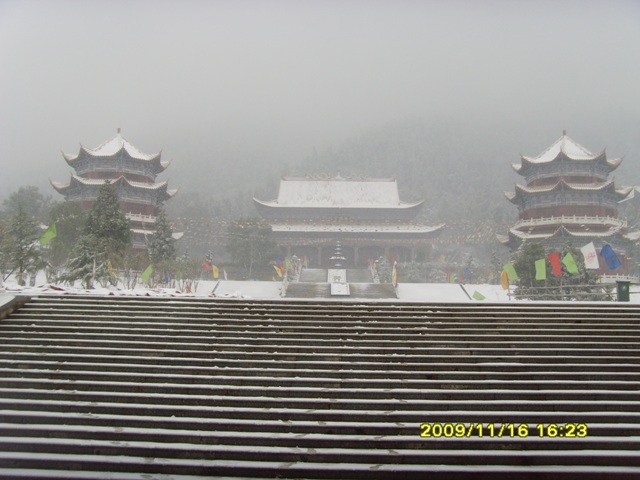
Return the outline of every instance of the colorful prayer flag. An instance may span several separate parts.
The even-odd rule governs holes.
[[[569,252],[563,257],[562,262],[565,266],[570,274],[575,274],[579,273],[579,270],[577,265],[571,253]]]
[[[51,225],[50,225],[43,235],[39,238],[39,243],[44,246],[49,245],[52,240],[57,237],[57,230],[55,222]]]
[[[144,282],[148,282],[150,279],[153,272],[153,266],[151,265],[149,265],[143,272],[140,277],[140,279]]]
[[[274,268],[276,272],[278,275],[278,277],[282,278],[283,274],[282,271],[278,265],[274,265]]]
[[[208,272],[212,270],[212,264],[207,260],[205,260],[204,265],[205,270]]]
[[[218,279],[219,277],[219,270],[217,266],[212,264],[212,268],[213,276],[214,279]]]
[[[503,270],[507,273],[509,281],[512,282],[510,281],[518,280],[519,278],[513,265],[512,262],[508,262],[510,263],[505,264],[503,268]]]
[[[562,272],[561,263],[559,253],[560,252],[556,251],[551,254],[548,257],[552,267],[552,272],[554,276],[558,276],[562,274]]]
[[[544,258],[537,260],[535,262],[535,268],[536,272],[535,277],[536,280],[546,280],[546,260],[547,259]]]
[[[509,278],[507,272],[503,270],[500,276],[501,285],[504,290],[508,290],[509,288]]]
[[[397,277],[396,262],[393,262],[392,278],[392,282],[393,286],[397,288],[398,283],[397,282]]]
[[[585,269],[597,269],[601,266],[599,266],[598,256],[593,242],[591,242],[580,249],[584,257]]]
[[[481,301],[486,299],[486,297],[479,292],[478,291],[474,291],[474,293],[472,296],[473,299]]]
[[[610,270],[614,270],[620,267],[622,264],[618,257],[610,245],[608,243],[602,247],[600,254],[605,260],[607,266]]]

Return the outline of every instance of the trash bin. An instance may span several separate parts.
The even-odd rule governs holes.
[[[617,302],[630,302],[630,281],[616,281],[617,287]]]

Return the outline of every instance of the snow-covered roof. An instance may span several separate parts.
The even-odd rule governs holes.
[[[155,191],[160,190],[165,190],[167,197],[171,198],[177,193],[178,189],[168,189],[168,181],[164,181],[159,183],[153,183],[139,182],[128,180],[125,176],[121,176],[115,179],[107,179],[111,183],[116,184],[120,183],[125,184],[135,189],[151,190]],[[62,193],[74,185],[91,186],[98,187],[104,185],[106,179],[89,179],[77,176],[72,174],[70,182],[65,184],[63,183],[50,180],[50,183],[54,189],[60,193]]]
[[[411,204],[400,201],[396,179],[375,179],[357,180],[347,179],[339,176],[331,179],[313,179],[281,178],[278,196],[275,201],[257,201],[267,206],[326,208],[346,207],[355,208],[394,208],[412,206],[420,204],[421,202]]]
[[[602,231],[596,231],[577,229],[575,229],[562,225],[552,232],[526,232],[512,228],[509,231],[510,235],[521,240],[533,240],[548,239],[563,234],[574,237],[597,238],[605,238],[622,233],[622,228],[618,226],[612,226],[606,230]]]
[[[533,163],[544,163],[553,161],[561,152],[565,154],[568,157],[575,160],[591,160],[595,158],[600,154],[595,155],[587,149],[573,140],[563,131],[563,135],[537,157],[532,157],[524,156],[522,157]]]
[[[167,186],[169,181],[165,181],[158,183],[154,183],[140,182],[129,180],[124,176],[113,179],[93,179],[85,178],[75,175],[71,175],[71,181],[67,184],[51,181],[52,186],[57,190],[61,189],[65,189],[76,183],[85,186],[102,186],[107,181],[113,184],[124,183],[132,187],[137,188],[151,190],[156,190]]]
[[[632,200],[636,200],[640,199],[640,187],[636,186],[632,186],[634,187],[627,187],[630,189],[630,193],[619,203],[621,203]]]
[[[83,151],[90,156],[99,157],[110,157],[119,153],[120,151],[125,150],[132,159],[147,161],[160,160],[161,152],[150,154],[144,153],[132,144],[121,135],[119,129],[115,136],[95,148],[88,148],[82,145],[79,154],[73,155],[63,153],[64,158],[69,162],[75,161]],[[163,162],[159,164],[163,169],[167,167],[170,162]]]
[[[555,161],[562,156],[567,159],[575,161],[604,161],[610,170],[616,169],[621,163],[623,159],[622,157],[611,159],[606,159],[606,152],[603,150],[597,153],[593,153],[573,140],[564,131],[562,136],[543,152],[539,156],[533,157],[521,155],[521,165],[512,164],[512,167],[516,172],[521,173],[526,170],[531,164],[541,164],[550,163]]]
[[[596,185],[594,184],[572,183],[561,179],[555,184],[533,187],[516,184],[515,188],[515,192],[505,192],[506,198],[513,203],[518,202],[518,197],[524,194],[546,193],[558,190],[562,188],[574,191],[592,191],[594,192],[607,190],[611,190],[621,198],[625,198],[632,191],[633,187],[627,187],[615,188],[613,179]]]

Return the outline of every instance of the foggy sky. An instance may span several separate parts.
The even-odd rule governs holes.
[[[189,189],[187,174],[199,173],[199,185],[220,182],[237,161],[288,164],[379,125],[410,117],[459,119],[462,128],[470,122],[495,124],[497,128],[515,124],[522,126],[521,152],[536,156],[567,128],[574,139],[595,151],[606,146],[640,172],[640,158],[628,158],[629,151],[640,153],[640,1],[323,1],[70,0],[26,1],[0,0],[0,198],[23,185],[32,184],[61,199],[48,185],[48,178],[67,182],[70,171],[59,152],[77,153],[80,143],[91,148],[111,138],[120,126],[125,137],[146,153],[163,150],[163,157],[174,161],[167,174],[173,186]],[[619,128],[631,132],[625,145],[613,145],[612,132]]]

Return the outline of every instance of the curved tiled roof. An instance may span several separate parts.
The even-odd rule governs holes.
[[[516,184],[515,188],[515,192],[505,192],[505,195],[509,201],[514,202],[523,194],[548,193],[563,188],[574,191],[589,191],[598,192],[613,188],[615,194],[625,199],[632,191],[634,187],[623,187],[616,189],[612,179],[597,185],[592,184],[572,183],[562,179],[555,183],[556,184],[534,187],[532,187]]]
[[[519,173],[523,170],[532,165],[550,163],[556,161],[561,157],[574,161],[604,161],[612,171],[619,166],[623,159],[622,157],[611,159],[607,159],[605,149],[597,153],[593,153],[573,140],[563,131],[563,135],[544,151],[540,155],[533,157],[521,155],[521,164],[512,164],[512,168]]]
[[[119,130],[116,135],[97,147],[92,149],[81,145],[78,154],[73,155],[62,152],[63,156],[69,165],[71,165],[83,156],[97,157],[101,157],[105,158],[117,156],[124,150],[131,159],[135,160],[153,163],[161,171],[165,170],[169,165],[170,161],[165,162],[161,161],[161,152],[150,154],[145,153],[140,150],[123,137]]]
[[[118,184],[118,183],[125,184],[135,189],[158,190],[165,189],[168,196],[171,197],[176,194],[178,189],[168,190],[168,182],[164,181],[159,183],[149,183],[132,181],[127,179],[123,176],[113,179],[106,180],[102,179],[88,179],[80,177],[76,175],[72,175],[69,183],[65,184],[49,180],[51,184],[60,194],[74,185],[91,186],[102,186],[107,180],[111,183]]]
[[[254,202],[267,207],[340,208],[380,208],[405,209],[415,207],[424,203],[421,201],[412,203],[402,202],[399,197],[396,179],[349,179],[338,176],[333,178],[325,179],[295,178],[281,178],[277,200],[265,201],[254,198]]]

